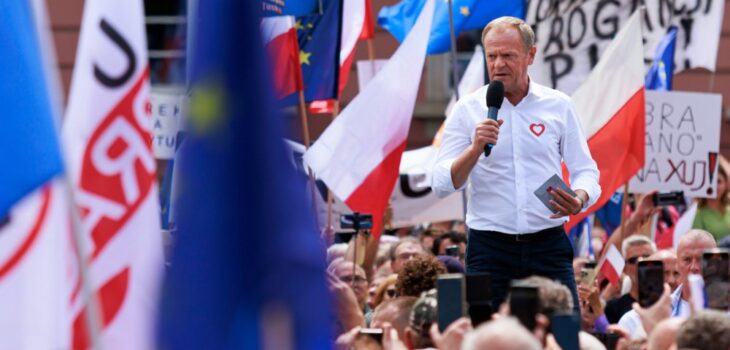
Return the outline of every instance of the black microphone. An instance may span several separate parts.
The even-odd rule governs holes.
[[[498,110],[500,109],[504,99],[504,86],[502,82],[498,80],[494,80],[489,83],[486,95],[486,102],[488,109],[488,118],[496,121],[497,119]],[[490,155],[493,144],[488,144],[484,146],[484,152],[486,158]]]

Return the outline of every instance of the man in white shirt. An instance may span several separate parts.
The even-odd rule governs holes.
[[[540,275],[560,281],[571,289],[575,304],[579,306],[572,266],[573,250],[562,226],[569,215],[577,213],[589,206],[600,196],[599,175],[596,165],[591,157],[572,102],[567,95],[531,81],[526,68],[533,62],[536,51],[533,31],[524,21],[510,17],[502,17],[485,26],[482,37],[490,80],[500,80],[504,83],[505,100],[499,112],[498,121],[487,119],[486,86],[461,99],[446,122],[443,141],[432,174],[432,188],[441,197],[470,185],[466,222],[469,230],[466,264],[468,272],[488,272],[491,277],[493,306],[497,307],[505,298],[510,281],[532,275]],[[551,205],[557,212],[552,212],[532,193],[554,174],[561,175],[561,160],[565,162],[571,174],[571,184],[577,196],[573,196],[559,189],[553,189]],[[494,144],[489,157],[483,155],[486,144]]]
[[[690,289],[689,278],[690,274],[702,275],[702,255],[705,250],[717,247],[714,237],[709,232],[697,229],[693,229],[684,234],[680,240],[677,247],[677,257],[676,261],[680,284],[671,296],[671,303],[672,307],[671,314],[672,317],[689,317],[691,312],[689,303],[690,297]],[[641,338],[647,335],[639,316],[635,310],[632,310],[627,313],[619,320],[618,325],[623,328],[634,338]],[[668,282],[665,276],[665,283]]]

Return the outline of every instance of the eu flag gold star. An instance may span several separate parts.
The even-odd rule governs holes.
[[[299,55],[299,59],[301,64],[305,64],[310,65],[310,63],[309,59],[311,55],[312,54],[304,51],[301,51],[300,49]]]
[[[296,20],[294,27],[298,32],[298,30],[302,30],[305,28],[302,25],[301,20]]]
[[[470,11],[468,7],[469,6],[461,6],[460,9],[460,13],[464,16],[466,17],[470,15]]]

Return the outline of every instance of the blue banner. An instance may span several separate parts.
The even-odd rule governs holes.
[[[492,20],[502,16],[511,16],[524,19],[526,10],[524,1],[518,0],[453,0],[454,27],[456,34],[466,30],[481,29]],[[413,26],[425,3],[425,0],[404,0],[395,5],[382,8],[378,16],[378,24],[386,29],[400,42],[404,40],[407,34]],[[447,0],[437,0],[427,54],[437,54],[449,51],[450,45],[449,10]]]
[[[304,86],[304,94],[306,103],[317,100],[338,99],[338,94],[340,41],[342,10],[342,0],[323,0],[324,10],[323,15],[297,17],[295,26],[297,31],[300,54],[300,61]],[[298,103],[298,92],[282,99],[281,105],[294,105]]]
[[[672,82],[674,66],[674,58],[676,43],[677,28],[671,26],[667,34],[657,46],[653,63],[646,75],[645,80],[645,88],[649,90],[672,91]]]
[[[0,221],[5,217],[13,204],[63,170],[57,130],[54,122],[55,116],[45,75],[40,43],[32,10],[28,1],[1,1],[0,7],[0,51],[4,52],[0,56],[0,106],[2,106],[2,127],[0,127],[0,160],[2,167],[0,174]]]
[[[176,180],[179,195],[174,203],[177,228],[170,266],[167,270],[161,300],[159,331],[161,349],[259,349],[263,347],[262,334],[292,337],[281,341],[300,349],[325,349],[331,347],[331,319],[328,289],[325,284],[325,253],[316,228],[310,197],[306,197],[307,176],[296,173],[283,141],[283,120],[274,104],[273,93],[253,2],[236,0],[206,0],[198,3],[191,72],[192,92],[185,140],[178,153]],[[261,322],[286,316],[288,332],[278,332]]]
[[[321,4],[322,0],[261,0],[262,12],[263,10],[263,16],[279,16],[283,15],[298,16],[317,14],[321,13]]]

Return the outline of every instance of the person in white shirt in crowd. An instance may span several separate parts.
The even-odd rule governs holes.
[[[689,316],[691,312],[689,303],[690,297],[690,290],[688,279],[690,274],[702,275],[702,254],[704,250],[718,247],[717,246],[714,238],[708,231],[694,229],[687,232],[680,240],[677,250],[677,268],[679,271],[679,285],[671,294],[670,301],[666,302],[672,308],[667,317],[681,317],[685,318]],[[647,332],[651,333],[653,327],[642,323],[642,320],[637,310],[644,310],[635,303],[632,310],[627,313],[619,320],[618,325],[629,333],[634,338],[639,338],[646,337]],[[662,298],[656,303],[658,304],[662,303]],[[656,320],[657,323],[662,320]]]
[[[641,235],[633,235],[622,241],[622,254],[625,259],[624,274],[629,277],[631,285],[629,292],[617,298],[608,301],[605,308],[605,314],[607,319],[610,324],[614,324],[618,322],[624,314],[632,310],[632,304],[638,300],[639,288],[637,275],[638,271],[638,262],[642,259],[646,259],[657,251],[655,243],[645,236]]]
[[[467,273],[488,272],[491,276],[493,296],[492,304],[496,309],[506,296],[510,280],[540,275],[559,280],[571,290],[576,306],[578,298],[572,267],[573,249],[562,227],[569,215],[578,213],[595,202],[600,195],[599,173],[590,153],[574,106],[569,96],[539,84],[529,78],[527,69],[536,56],[535,35],[529,25],[517,18],[502,17],[492,21],[483,29],[482,36],[490,81],[500,80],[503,84],[505,98],[496,121],[487,118],[488,110],[485,101],[488,85],[462,98],[455,106],[445,125],[444,136],[432,173],[432,188],[439,197],[469,187],[466,223],[469,228],[466,263]],[[533,193],[554,174],[560,176],[562,160],[568,166],[574,197],[561,189],[551,189],[553,214]],[[484,156],[486,144],[494,145],[489,156]]]

